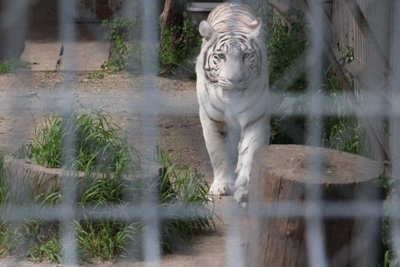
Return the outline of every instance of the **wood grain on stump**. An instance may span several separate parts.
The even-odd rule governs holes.
[[[272,145],[261,148],[255,155],[249,189],[249,209],[261,203],[275,203],[282,201],[300,204],[306,201],[310,188],[317,188],[321,191],[322,201],[336,201],[341,202],[363,200],[374,201],[382,199],[382,193],[376,180],[383,171],[382,166],[376,162],[363,157],[330,149],[293,145]],[[262,218],[252,215],[249,220],[249,240],[248,266],[293,267],[291,266],[305,267],[309,266],[305,221],[304,217],[288,217]],[[380,219],[367,217],[363,218],[323,218],[324,247],[330,266],[378,266],[379,254],[379,245],[381,241],[380,230]],[[311,170],[318,170],[317,175],[312,175]]]

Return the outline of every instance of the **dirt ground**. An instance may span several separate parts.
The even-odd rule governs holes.
[[[145,77],[126,74],[105,75],[103,79],[87,72],[64,74],[57,72],[21,72],[12,74],[0,75],[0,150],[10,154],[15,153],[21,145],[27,143],[34,133],[34,124],[39,124],[48,114],[57,113],[61,114],[69,107],[74,107],[75,110],[84,112],[100,110],[109,115],[115,123],[127,131],[131,143],[140,150],[146,150],[141,145],[149,133],[142,130],[154,110],[160,115],[155,119],[156,129],[152,140],[158,140],[162,147],[170,151],[175,160],[196,168],[202,173],[207,182],[211,182],[211,170],[202,135],[201,127],[198,117],[198,108],[195,90],[195,81],[188,79],[158,77],[150,82],[154,83],[153,91],[157,92],[156,97],[144,89]],[[216,222],[216,231],[210,234],[196,237],[192,246],[163,257],[162,266],[225,266],[226,246],[225,221],[221,216]],[[231,197],[215,198],[216,208],[232,202]],[[2,259],[0,266],[9,266],[14,264],[12,259]],[[117,266],[141,266],[126,262],[119,262]],[[115,266],[115,262],[85,266]],[[25,262],[17,266],[44,266]]]
[[[40,125],[41,121],[49,114],[62,114],[72,105],[74,110],[84,112],[99,111],[110,116],[112,121],[128,132],[132,145],[139,149],[146,149],[141,146],[143,137],[142,128],[146,126],[146,120],[155,120],[155,134],[162,147],[169,150],[185,163],[201,169],[208,174],[209,170],[208,160],[204,144],[197,112],[197,101],[195,95],[195,85],[194,80],[166,78],[158,77],[154,80],[155,90],[159,96],[149,98],[144,90],[144,77],[124,74],[107,75],[103,78],[91,78],[91,73],[75,73],[72,78],[72,83],[65,82],[67,76],[57,72],[22,72],[24,73],[0,75],[0,149],[9,153],[13,153],[33,136],[35,125]],[[158,119],[153,119],[151,114],[145,114],[156,111],[160,114]],[[154,98],[156,103],[151,103]]]

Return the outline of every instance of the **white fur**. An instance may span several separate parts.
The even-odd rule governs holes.
[[[217,195],[228,195],[234,193],[234,198],[239,202],[245,202],[247,198],[250,175],[254,152],[269,140],[269,119],[267,115],[268,101],[268,74],[265,44],[261,32],[261,20],[257,19],[247,25],[248,38],[255,38],[262,50],[261,54],[262,60],[260,75],[246,81],[246,78],[253,74],[246,71],[246,67],[241,59],[243,51],[236,49],[229,50],[221,64],[221,71],[219,72],[218,83],[212,83],[207,80],[204,67],[204,54],[213,43],[217,42],[220,35],[209,22],[203,21],[199,27],[199,31],[203,38],[202,48],[196,63],[197,85],[197,95],[199,103],[199,113],[206,146],[209,153],[214,175],[214,180],[210,188],[210,194]],[[220,132],[228,132],[227,138],[221,135]],[[238,87],[242,90],[234,90]],[[251,123],[258,118],[257,122]]]

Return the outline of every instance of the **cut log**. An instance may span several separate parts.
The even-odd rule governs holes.
[[[44,195],[48,195],[60,189],[62,185],[62,177],[66,176],[65,170],[58,168],[47,168],[33,163],[27,159],[16,159],[12,157],[6,156],[4,163],[5,176],[4,178],[9,191],[15,201],[17,198],[19,203],[30,203],[39,196]],[[80,178],[84,177],[84,173],[79,171],[75,175]]]
[[[324,202],[335,202],[344,203],[348,201],[382,201],[383,193],[376,180],[383,172],[382,166],[376,162],[363,157],[330,149],[293,145],[272,145],[261,148],[256,154],[254,160],[249,190],[249,210],[268,205],[273,207],[280,202],[290,202],[300,205],[306,201],[312,201],[308,197],[311,188],[320,190],[322,198],[320,203],[323,207]],[[273,213],[267,218],[250,213],[249,226],[248,266],[295,267],[311,266],[308,256],[314,252],[308,250],[307,230],[310,230],[304,215],[274,217]],[[347,217],[335,218],[331,217],[322,219],[324,250],[327,258],[328,266],[377,266],[380,259],[381,229],[381,219],[377,217],[358,217],[351,218]],[[319,170],[315,176],[310,170]]]
[[[18,203],[31,203],[39,197],[45,197],[52,193],[62,191],[63,179],[70,179],[71,176],[80,183],[76,185],[78,189],[88,175],[88,174],[92,177],[110,177],[111,173],[91,172],[89,173],[81,171],[77,171],[73,173],[67,173],[63,168],[49,168],[32,163],[30,159],[19,159],[9,156],[5,156],[4,163],[4,174],[3,181],[13,201],[18,201]],[[159,179],[164,175],[164,171],[159,164],[151,161],[143,161],[141,167],[140,173],[135,173],[144,180],[140,183],[150,183],[146,186],[151,186],[155,179]],[[168,184],[163,186],[169,186]]]
[[[185,10],[185,2],[181,0],[166,0],[164,4],[163,10],[160,16],[160,24],[164,27],[168,27],[171,29],[182,26],[183,22],[183,13]]]

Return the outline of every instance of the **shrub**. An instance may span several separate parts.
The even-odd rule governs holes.
[[[133,37],[135,27],[138,25],[138,21],[135,19],[130,19],[119,17],[113,19],[104,21],[103,25],[107,26],[108,32],[105,38],[111,42],[110,52],[110,56],[109,60],[102,65],[102,69],[107,71],[116,72],[126,70],[140,70],[142,64],[141,57],[141,48],[140,43],[136,42]]]
[[[167,73],[171,73],[180,67],[190,71],[192,68],[191,59],[197,52],[201,41],[199,36],[197,30],[191,22],[186,14],[184,14],[184,20],[182,26],[173,28],[162,27],[160,37],[160,48],[158,48],[160,61],[161,71]],[[140,71],[142,66],[142,54],[140,42],[135,41],[134,35],[135,29],[138,24],[137,20],[118,17],[111,20],[107,20],[102,23],[108,28],[108,33],[106,37],[111,43],[110,56],[109,60],[102,65],[103,70],[114,72],[126,70]],[[179,36],[179,38],[174,37]]]
[[[290,84],[284,85],[285,91],[295,92],[304,91],[307,85],[305,73],[305,60],[304,55],[307,48],[307,40],[304,31],[304,26],[301,19],[295,23],[289,23],[279,16],[275,16],[269,33],[267,42],[268,50],[269,74],[269,81],[271,85],[275,84],[286,73],[291,69],[293,64],[297,61],[299,61],[298,67],[300,71],[295,71],[296,75],[288,78]],[[282,90],[282,86],[277,85],[277,89]]]
[[[193,56],[197,53],[200,46],[201,40],[197,31],[197,30],[189,19],[186,13],[184,15],[183,25],[180,27],[170,28],[166,27],[162,27],[161,31],[160,42],[160,63],[162,72],[170,73],[174,71],[179,67],[187,68],[185,67],[189,65],[188,69],[194,67],[190,64],[188,64],[188,60],[190,61]],[[180,36],[180,38],[176,39],[175,36]]]

